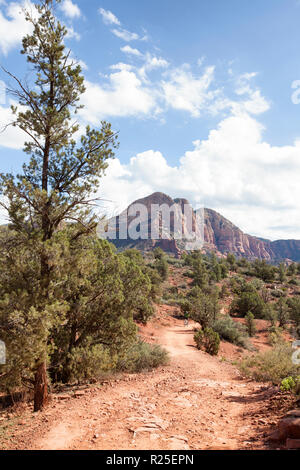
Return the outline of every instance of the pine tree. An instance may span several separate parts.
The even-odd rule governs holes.
[[[286,269],[284,263],[280,263],[278,270],[279,278],[280,282],[283,283],[286,281]]]
[[[35,72],[35,80],[31,87],[11,73],[6,72],[15,83],[15,88],[10,88],[10,93],[18,100],[21,107],[13,107],[14,120],[12,124],[23,131],[27,139],[24,150],[30,157],[29,163],[23,165],[23,173],[15,177],[11,174],[1,175],[1,192],[8,201],[7,208],[12,227],[25,251],[33,248],[38,255],[39,263],[36,274],[38,281],[34,303],[23,308],[23,316],[26,318],[30,309],[35,309],[36,315],[47,318],[43,332],[40,336],[38,356],[35,361],[34,398],[34,410],[41,410],[47,399],[47,356],[48,342],[52,319],[51,311],[55,302],[52,298],[52,287],[53,253],[55,249],[55,233],[66,223],[76,223],[76,230],[72,235],[74,239],[93,231],[96,225],[96,219],[91,210],[91,205],[96,199],[91,195],[98,190],[99,180],[106,167],[106,159],[113,157],[113,148],[117,147],[116,138],[109,123],[101,122],[101,131],[88,128],[77,144],[75,136],[79,129],[72,119],[80,108],[80,96],[85,90],[80,66],[72,61],[70,51],[66,50],[64,40],[68,30],[53,16],[55,0],[43,0],[35,6],[36,14],[26,11],[26,20],[33,26],[33,33],[24,37],[22,52]]]
[[[286,300],[282,297],[281,296],[276,306],[277,308],[278,315],[279,327],[285,327],[288,321],[289,317],[288,307],[287,304]]]
[[[245,315],[247,330],[250,337],[251,337],[255,336],[256,330],[255,320],[254,315],[250,312],[248,312],[246,316]]]
[[[207,286],[208,280],[208,274],[206,268],[206,267],[200,254],[198,257],[194,259],[192,264],[194,285],[199,287],[203,289]]]

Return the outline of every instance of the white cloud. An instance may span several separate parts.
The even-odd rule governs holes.
[[[238,96],[242,96],[247,95],[248,97],[242,104],[244,110],[252,114],[260,114],[266,111],[270,108],[270,104],[261,94],[260,89],[253,89],[249,82],[258,75],[255,72],[253,73],[247,73],[242,75],[237,78],[237,87],[235,91]]]
[[[127,42],[128,42],[139,39],[139,35],[135,33],[133,33],[127,30],[123,29],[113,29],[112,32],[114,35],[123,40]]]
[[[174,69],[168,72],[167,79],[162,81],[162,86],[166,103],[168,106],[178,110],[182,110],[190,112],[193,117],[198,117],[203,109],[207,107],[208,102],[216,98],[218,90],[212,91],[210,88],[214,79],[214,67],[207,67],[202,75],[195,77],[192,73],[188,65],[185,65],[180,68]]]
[[[10,52],[10,50],[20,45],[23,37],[32,32],[32,25],[25,20],[24,9],[25,9],[31,12],[33,16],[37,17],[37,12],[32,2],[28,0],[23,0],[23,2],[11,2],[7,4],[6,2],[0,3],[1,10],[0,11],[0,51],[6,55]],[[79,41],[80,35],[76,32],[74,30],[72,26],[67,27],[68,31],[67,38],[73,38]]]
[[[129,71],[133,70],[133,66],[132,65],[121,62],[119,62],[119,63],[111,65],[110,68],[112,70],[121,70]]]
[[[25,1],[17,3],[18,2],[12,2],[7,5],[4,3],[0,5],[4,5],[3,6],[0,12],[0,49],[6,56],[10,50],[17,46],[21,44],[21,41],[24,36],[32,31],[32,27],[25,19],[24,14],[21,9],[25,8],[34,11],[34,5],[29,1],[25,0]]]
[[[14,121],[14,117],[11,111],[10,107],[0,106],[0,147],[4,147],[14,149],[20,149],[23,147],[25,139],[25,134],[17,128],[10,125],[5,129],[3,127]],[[17,106],[17,103],[13,101],[10,101],[9,105]]]
[[[74,40],[79,41],[81,37],[79,33],[76,32],[72,26],[67,26],[67,33],[66,38],[69,39],[76,39]]]
[[[156,97],[152,90],[142,85],[141,81],[135,73],[130,68],[127,64],[119,64],[113,68],[118,70],[110,74],[106,83],[102,85],[86,81],[86,91],[81,102],[86,106],[80,113],[81,117],[86,121],[97,125],[101,119],[110,116],[144,116],[153,115],[157,112]]]
[[[110,11],[102,8],[101,8],[100,7],[99,12],[101,15],[104,23],[108,25],[113,24],[120,26],[121,24],[117,17]]]
[[[162,68],[163,69],[169,67],[169,63],[164,59],[160,57],[154,56],[147,52],[144,57],[145,57],[145,60],[143,65],[137,69],[137,71],[139,75],[142,79],[143,80],[149,83],[149,80],[147,75],[148,73],[149,72],[153,70]],[[161,84],[159,81],[156,85],[156,88],[160,89],[161,88]],[[161,96],[162,94],[162,89],[160,92]]]
[[[61,5],[60,7],[61,9],[67,17],[72,18],[70,19],[78,18],[81,16],[81,12],[77,4],[73,3],[72,0],[64,0]]]
[[[113,201],[117,210],[122,210],[132,201],[156,191],[162,191],[173,197],[186,197],[196,206],[198,202],[216,210],[248,233],[273,239],[282,238],[300,238],[300,189],[299,184],[300,162],[299,158],[300,140],[292,145],[278,147],[272,146],[263,139],[263,126],[247,113],[238,113],[223,119],[216,128],[210,132],[206,140],[194,142],[194,148],[183,155],[178,166],[170,166],[165,158],[160,152],[152,150],[137,154],[127,165],[122,165],[116,159],[109,168],[107,176],[103,179],[100,194],[106,199]]]
[[[133,55],[138,57],[142,57],[143,55],[139,50],[128,45],[127,45],[123,47],[122,46],[120,50],[126,54]]]
[[[121,48],[122,51],[135,57],[140,54],[138,65],[121,62],[109,66],[112,72],[108,75],[99,74],[99,81],[95,83],[89,83],[87,92],[83,99],[86,109],[81,113],[88,122],[96,123],[99,117],[118,116],[122,117],[129,116],[142,116],[155,118],[171,109],[188,113],[193,119],[206,114],[218,115],[222,112],[222,116],[241,113],[260,114],[269,109],[269,104],[258,89],[250,87],[249,83],[241,90],[242,80],[237,80],[239,87],[235,81],[233,89],[230,90],[234,97],[228,98],[223,88],[216,87],[215,67],[211,66],[206,67],[195,75],[188,64],[172,69],[169,62],[162,57],[156,56],[147,52],[143,55],[137,50],[127,45]],[[249,73],[248,81],[252,78]],[[150,74],[153,70],[156,74]]]
[[[85,71],[89,69],[88,65],[82,60],[79,60],[77,61],[80,66],[81,66],[82,70],[86,70]]]

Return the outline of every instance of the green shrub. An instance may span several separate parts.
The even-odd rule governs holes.
[[[225,316],[220,316],[217,320],[213,325],[213,329],[219,334],[220,338],[231,343],[244,348],[250,348],[247,339],[247,334],[243,325],[241,325],[233,320],[229,315],[223,315]]]
[[[282,380],[281,385],[281,390],[284,391],[290,391],[297,394],[297,395],[300,394],[300,376],[292,377],[290,376]]]
[[[256,259],[253,263],[253,265],[252,265],[255,276],[263,280],[263,281],[268,282],[272,281],[275,279],[276,269],[274,266],[270,265],[264,260],[260,260]]]
[[[279,321],[279,327],[285,327],[289,319],[289,315],[288,306],[285,298],[281,297],[278,301],[276,305],[278,321]]]
[[[162,259],[156,259],[155,264],[155,268],[161,277],[162,280],[165,281],[167,280],[169,275],[169,271],[168,264],[165,258],[160,258]]]
[[[271,346],[274,346],[283,341],[282,330],[280,327],[272,326],[269,329],[268,341]]]
[[[280,290],[279,289],[275,290],[272,290],[271,293],[272,297],[277,298],[283,297],[285,295],[283,291],[284,290]]]
[[[230,310],[232,312],[244,317],[250,310],[252,312],[255,318],[260,318],[264,317],[265,303],[256,291],[252,292],[246,292],[243,292],[233,300]]]
[[[194,340],[196,344],[196,345],[199,350],[203,348],[204,344],[204,334],[203,330],[199,330],[195,333],[194,338]]]
[[[208,354],[213,355],[217,355],[219,350],[220,344],[220,337],[218,333],[211,328],[205,328],[204,330],[200,330],[194,335],[194,339],[196,343],[197,348],[200,349],[204,349]]]
[[[111,355],[109,349],[105,348],[101,345],[96,345],[92,347],[88,347],[76,348],[69,357],[69,381],[77,381],[79,382],[85,380],[96,379],[106,372],[114,372],[116,365],[116,356]]]
[[[251,312],[248,312],[245,318],[246,320],[246,325],[248,333],[249,336],[251,337],[255,336],[256,332],[256,326],[254,316]]]
[[[185,308],[184,307],[186,303],[186,299],[184,298],[179,297],[175,298],[168,298],[164,297],[161,299],[161,303],[167,305],[172,306],[176,306],[181,308]]]
[[[171,257],[167,257],[167,260],[168,264],[169,264],[177,268],[180,268],[184,266],[184,261],[183,259],[179,259]]]
[[[159,345],[153,345],[143,342],[141,340],[130,348],[129,348],[125,355],[119,358],[117,365],[117,370],[122,371],[133,372],[140,372],[144,370],[151,370],[161,365],[165,365],[169,362],[168,352]]]
[[[195,293],[198,289],[200,293],[193,295],[189,295],[187,301],[183,305],[184,314],[188,311],[191,319],[200,324],[202,328],[210,327],[217,317],[219,313],[219,304],[217,295],[211,294],[212,295],[202,294],[200,289],[196,286],[193,290]]]
[[[228,289],[227,285],[225,283],[223,284],[222,285],[220,293],[220,298],[223,299],[227,297],[229,292]]]
[[[242,373],[258,381],[271,382],[276,385],[281,384],[282,380],[288,377],[296,377],[300,375],[300,365],[293,364],[292,359],[293,349],[289,343],[280,343],[270,350],[245,359],[240,362],[239,366]]]
[[[178,285],[179,289],[185,290],[189,287],[188,286],[186,283],[182,283],[184,284],[180,284],[179,287]]]
[[[298,329],[300,328],[300,299],[298,298],[292,298],[287,300],[289,301],[287,302],[290,310],[290,317],[295,327]]]
[[[274,305],[270,303],[268,303],[265,308],[264,315],[265,319],[270,322],[270,326],[273,327],[275,327],[278,319],[277,311],[275,309]]]

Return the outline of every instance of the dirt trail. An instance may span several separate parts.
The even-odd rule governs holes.
[[[45,411],[23,421],[21,431],[15,435],[15,448],[40,449],[230,449],[265,448],[264,439],[268,423],[264,423],[260,418],[268,398],[266,390],[259,385],[243,380],[233,366],[199,351],[194,348],[192,325],[186,329],[180,321],[175,321],[174,325],[157,328],[155,340],[167,348],[170,354],[170,364],[153,372],[126,376],[118,380],[109,381],[100,387],[88,388],[77,393],[75,397],[64,395],[56,397]]]

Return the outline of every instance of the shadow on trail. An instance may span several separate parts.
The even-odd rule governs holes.
[[[265,391],[255,391],[250,395],[242,395],[238,396],[234,395],[230,396],[227,396],[226,399],[227,400],[231,402],[243,404],[248,404],[262,402],[266,401],[272,394],[268,393]]]

